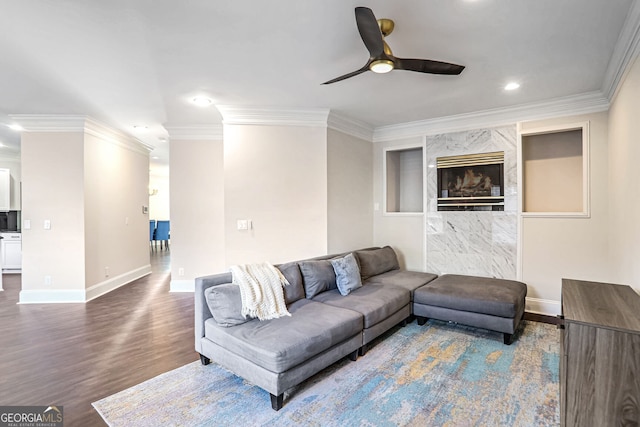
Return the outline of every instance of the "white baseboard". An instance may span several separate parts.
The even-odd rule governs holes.
[[[551,316],[555,316],[561,313],[561,305],[560,301],[532,298],[527,297],[525,305],[525,311],[533,313]]]
[[[151,273],[151,265],[148,264],[138,268],[114,277],[94,285],[86,289],[86,300],[87,302],[114,290],[135,280],[145,276]]]
[[[195,280],[191,279],[192,280],[170,280],[170,292],[195,292]]]
[[[84,290],[57,290],[53,289],[51,290],[24,290],[20,291],[18,304],[31,304],[54,303],[86,303],[85,296],[86,294]]]
[[[151,266],[149,264],[144,266],[114,277],[83,290],[61,290],[57,289],[21,290],[18,304],[68,303],[85,303],[146,275],[151,274]]]

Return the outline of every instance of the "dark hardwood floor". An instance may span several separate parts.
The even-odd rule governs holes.
[[[198,359],[194,346],[193,293],[169,293],[169,251],[154,251],[151,256],[152,274],[85,304],[50,304],[18,305],[21,275],[3,275],[5,292],[0,292],[0,405],[63,405],[65,426],[106,426],[90,403]]]

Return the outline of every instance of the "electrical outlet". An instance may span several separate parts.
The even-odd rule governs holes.
[[[45,276],[44,277],[44,284],[47,286],[51,286],[52,282],[52,280],[51,276],[47,275]]]
[[[185,273],[184,268],[180,267],[178,270],[178,276],[184,276]]]
[[[248,220],[237,220],[237,229],[240,230],[248,230],[249,226],[248,224]]]
[[[105,277],[109,277],[109,267],[105,267]]]

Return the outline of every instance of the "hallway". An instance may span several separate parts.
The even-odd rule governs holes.
[[[152,251],[151,256],[152,274],[142,278],[85,304],[46,304],[18,305],[21,275],[4,275],[4,292],[0,292],[0,366],[0,405],[58,405],[64,408],[65,426],[89,426],[104,425],[101,418],[91,406],[92,402],[198,359],[194,346],[193,293],[169,293],[170,269],[170,251]]]

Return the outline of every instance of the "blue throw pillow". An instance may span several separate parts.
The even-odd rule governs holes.
[[[346,296],[352,291],[362,286],[359,268],[356,260],[353,254],[351,253],[344,257],[331,260],[331,263],[335,272],[337,287],[342,296]]]

